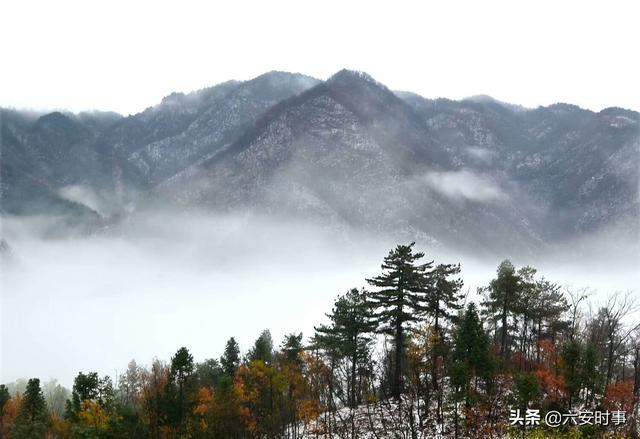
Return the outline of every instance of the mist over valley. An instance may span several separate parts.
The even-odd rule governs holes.
[[[549,280],[577,289],[589,287],[594,304],[616,291],[637,291],[639,257],[640,113],[612,107],[596,113],[566,103],[526,110],[485,97],[463,100],[427,99],[411,93],[392,91],[364,73],[342,70],[324,82],[298,73],[270,72],[248,81],[231,81],[190,93],[172,93],[157,105],[127,118],[114,113],[65,113],[35,114],[9,109],[1,109],[2,148],[0,185],[2,276],[0,379],[5,382],[28,376],[58,378],[68,386],[79,368],[112,375],[133,358],[147,364],[156,356],[168,358],[178,347],[188,344],[198,360],[218,352],[231,333],[245,350],[261,329],[270,328],[276,340],[294,329],[310,334],[329,309],[334,298],[378,271],[383,256],[397,244],[413,242],[436,262],[460,263],[469,301],[477,301],[476,290],[494,277],[497,264],[507,257],[519,266],[532,264]]]

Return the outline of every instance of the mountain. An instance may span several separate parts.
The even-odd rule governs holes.
[[[638,218],[640,211],[638,192],[640,181],[637,163],[640,156],[640,118],[637,112],[610,107],[597,113],[566,104],[557,104],[530,110],[514,109],[497,101],[485,100],[478,102],[467,100],[457,102],[443,99],[427,100],[415,95],[404,94],[404,98],[419,114],[440,140],[456,148],[455,161],[460,166],[479,170],[494,175],[503,173],[532,197],[539,212],[547,212],[544,218],[546,232],[552,237],[595,230],[618,219]]]
[[[243,82],[231,81],[188,94],[176,93],[164,98],[161,103],[138,114],[123,118],[113,113],[83,113],[75,115],[56,112],[44,115],[33,115],[3,109],[0,115],[2,130],[2,211],[8,213],[41,213],[45,212],[72,213],[80,209],[107,216],[121,213],[157,182],[212,154],[234,140],[263,112],[276,103],[314,85],[319,81],[306,76],[281,72],[270,72],[252,80]]]
[[[185,204],[193,204],[226,210],[256,210],[270,214],[303,216],[326,222],[395,233],[403,237],[419,236],[455,245],[466,239],[468,246],[499,242],[498,237],[519,234],[527,244],[538,241],[535,231],[523,224],[527,215],[517,205],[502,202],[499,190],[485,203],[440,191],[436,180],[450,171],[455,178],[468,178],[467,174],[455,174],[455,150],[437,138],[411,106],[369,76],[355,72],[341,71],[325,82],[273,108],[225,152],[160,185],[157,192]],[[475,177],[478,181],[492,188],[497,187],[491,178]]]
[[[178,93],[165,97],[158,106],[150,108],[139,114],[125,119],[101,138],[99,142],[107,148],[112,148],[127,161],[144,180],[152,185],[172,176],[185,168],[215,153],[238,138],[246,128],[270,107],[315,85],[319,81],[307,76],[282,72],[270,72],[252,80],[243,82],[231,81],[186,95]]]
[[[626,221],[635,233],[639,211],[640,114],[613,107],[597,113],[566,104],[528,109],[483,96],[457,101],[443,99],[429,100],[408,92],[393,92],[364,73],[342,70],[324,82],[299,74],[272,71],[247,82],[232,81],[188,94],[173,93],[159,104],[133,116],[48,114],[37,117],[3,109],[2,210],[8,213],[28,213],[27,207],[48,199],[85,208],[106,217],[145,200],[208,208],[217,211],[254,211],[270,215],[304,218],[337,227],[354,227],[394,234],[404,239],[423,238],[448,246],[497,251],[531,251],[558,240],[568,240]],[[89,189],[112,208],[99,208],[78,187]]]
[[[60,189],[70,185],[81,185],[89,187],[104,187],[108,182],[104,171],[108,161],[89,146],[97,138],[98,132],[116,119],[112,115],[90,114],[72,115],[55,112],[43,115],[29,114],[3,109],[0,113],[2,148],[0,191],[2,212],[17,214],[41,214],[68,215],[76,220],[80,217],[87,219],[96,217],[96,212],[86,206],[69,199],[61,193]]]

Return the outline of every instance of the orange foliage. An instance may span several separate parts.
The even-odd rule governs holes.
[[[538,345],[540,352],[540,362],[543,367],[547,369],[551,369],[555,365],[557,361],[557,355],[556,348],[552,341],[547,339],[539,341]]]
[[[212,409],[214,393],[211,389],[206,387],[202,387],[198,392],[196,400],[196,405],[193,411],[195,415],[203,416],[210,412]]]
[[[543,367],[535,372],[541,390],[547,402],[552,403],[559,402],[564,396],[566,390],[564,378]]]
[[[196,397],[195,406],[193,410],[196,419],[195,420],[197,429],[202,432],[206,432],[209,426],[209,423],[207,418],[214,410],[214,393],[212,389],[205,387],[199,389]]]
[[[605,399],[604,403],[606,408],[609,410],[620,410],[630,412],[632,411],[634,399],[633,390],[633,380],[621,381],[607,386],[605,394]]]
[[[0,433],[0,437],[10,437],[9,433],[18,414],[22,403],[22,398],[20,393],[9,400],[6,404],[3,411],[2,422],[2,430]]]

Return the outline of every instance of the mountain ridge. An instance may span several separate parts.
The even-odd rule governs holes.
[[[114,212],[130,210],[147,197],[182,205],[203,205],[218,209],[250,208],[295,215],[382,230],[404,230],[408,234],[424,233],[444,243],[467,239],[475,247],[490,246],[502,237],[521,237],[527,248],[556,238],[577,236],[604,227],[622,217],[634,218],[638,213],[638,170],[640,119],[639,112],[612,107],[595,112],[564,103],[528,110],[483,96],[464,100],[427,99],[411,92],[394,92],[364,72],[341,70],[324,81],[300,74],[272,71],[247,81],[230,81],[186,94],[173,92],[158,104],[126,118],[110,113],[65,114],[56,112],[38,116],[2,109],[2,212],[9,213],[34,211],[23,208],[49,198],[63,204],[67,186],[89,187]]]

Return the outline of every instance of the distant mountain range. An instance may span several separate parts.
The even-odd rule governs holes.
[[[433,240],[453,247],[522,250],[538,249],[553,241],[573,239],[622,222],[636,238],[640,208],[640,113],[619,108],[608,108],[597,113],[566,104],[528,109],[482,96],[456,101],[444,99],[430,100],[408,92],[393,92],[364,73],[342,70],[324,82],[301,74],[270,72],[246,82],[231,81],[188,94],[174,93],[164,98],[161,103],[129,118],[112,113],[50,114],[40,115],[6,109],[1,109],[0,208],[5,215],[56,214],[75,224],[105,224],[148,202],[205,208],[217,211],[248,211]]]

